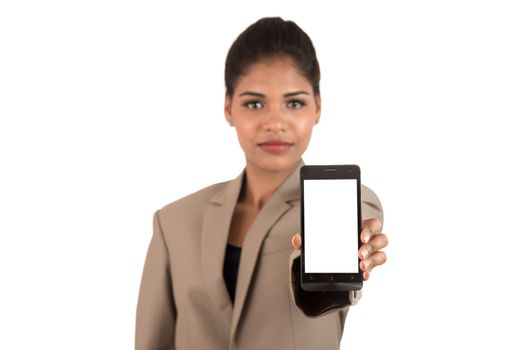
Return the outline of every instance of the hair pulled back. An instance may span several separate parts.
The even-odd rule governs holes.
[[[240,76],[244,75],[251,65],[265,59],[281,56],[290,57],[300,72],[311,84],[315,95],[319,95],[320,70],[314,46],[308,35],[297,25],[292,21],[285,21],[279,17],[267,17],[259,20],[251,25],[239,35],[230,48],[226,59],[225,72],[226,95],[232,97]]]

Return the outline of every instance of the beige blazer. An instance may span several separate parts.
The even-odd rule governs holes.
[[[213,185],[165,206],[155,213],[152,237],[145,262],[137,306],[135,344],[135,350],[185,349],[198,350],[243,350],[338,349],[341,338],[348,307],[342,307],[315,317],[307,317],[295,302],[290,285],[290,257],[293,252],[291,237],[300,230],[300,195],[299,170],[302,162],[275,193],[259,214],[249,231],[243,244],[236,288],[235,304],[231,303],[223,278],[223,264],[230,223],[244,177],[244,171],[234,180]],[[362,187],[363,218],[376,217],[382,221],[382,211],[379,200],[371,190]]]

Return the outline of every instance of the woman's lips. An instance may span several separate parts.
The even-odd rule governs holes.
[[[287,151],[293,144],[291,143],[279,141],[267,141],[269,142],[265,142],[258,144],[262,149],[268,152],[273,153],[279,153]]]

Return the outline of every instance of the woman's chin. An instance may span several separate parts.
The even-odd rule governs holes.
[[[249,162],[256,168],[261,171],[269,173],[277,174],[282,173],[288,173],[294,170],[296,166],[300,159],[290,159],[286,157],[273,157],[271,158],[253,162],[253,161]]]

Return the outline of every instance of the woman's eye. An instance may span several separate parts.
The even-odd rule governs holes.
[[[292,100],[288,102],[288,107],[293,109],[297,109],[302,107],[302,106],[306,104],[302,101],[298,100]]]
[[[262,103],[259,101],[248,101],[248,102],[244,104],[248,109],[258,109],[262,108]]]

